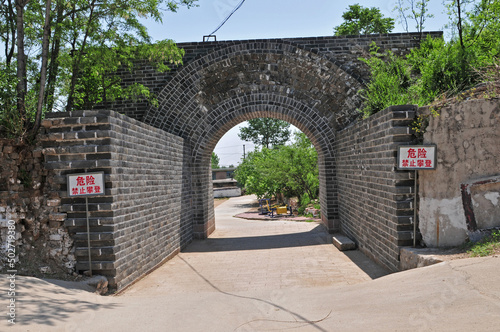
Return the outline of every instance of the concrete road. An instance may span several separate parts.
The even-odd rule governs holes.
[[[0,326],[0,331],[273,331],[496,331],[500,329],[500,258],[493,257],[452,261],[424,268],[389,275],[358,252],[340,253],[329,242],[329,236],[321,225],[316,224],[279,221],[249,221],[231,217],[249,206],[248,196],[227,201],[216,209],[217,230],[208,240],[195,242],[179,255],[119,295],[102,297],[82,290],[71,288],[72,284],[59,282],[60,285],[33,278],[17,278],[16,325],[7,325],[7,282],[2,282],[1,299],[4,313]]]

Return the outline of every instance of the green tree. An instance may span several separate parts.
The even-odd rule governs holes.
[[[215,152],[212,152],[211,157],[211,168],[214,169],[219,169],[220,167],[220,159]]]
[[[237,135],[243,140],[252,142],[258,146],[269,148],[283,145],[290,139],[290,124],[282,120],[270,118],[256,118],[248,121],[248,127],[242,127]]]
[[[443,96],[452,97],[486,80],[499,80],[498,68],[500,53],[500,24],[498,18],[500,14],[500,0],[482,0],[475,3],[465,3],[468,7],[458,0],[454,0],[449,2],[451,26],[455,27],[455,33],[449,42],[439,38],[433,39],[429,36],[421,42],[420,47],[413,49],[406,57],[398,57],[389,52],[380,55],[375,47],[370,57],[364,60],[370,68],[372,77],[366,87],[361,93],[365,100],[365,113],[370,114],[396,104],[416,104],[420,106],[431,104],[436,98]]]
[[[278,149],[268,149],[264,147],[262,150],[255,150],[249,153],[239,166],[235,169],[234,177],[245,189],[247,193],[255,194],[260,198],[267,196],[274,196],[279,192],[280,184],[275,181],[276,179],[270,168],[276,158],[274,155],[277,153]]]
[[[121,84],[120,76],[114,75],[117,70],[125,68],[131,71],[134,67],[135,59],[147,59],[160,73],[171,69],[165,64],[180,64],[185,51],[177,48],[174,42],[170,40],[165,40],[150,44],[133,43],[133,46],[125,45],[114,47],[98,46],[88,47],[85,55],[80,63],[74,88],[69,87],[69,92],[73,91],[73,107],[84,109],[89,109],[98,104],[106,104],[118,99],[127,99],[136,100],[140,98],[148,100],[151,104],[156,105],[156,98],[144,85],[137,83],[125,86]]]
[[[255,194],[259,197],[272,196],[279,194],[283,194],[287,197],[298,197],[300,202],[306,193],[311,200],[317,198],[319,193],[319,183],[317,161],[317,152],[305,135],[301,133],[296,135],[295,142],[289,145],[281,146],[272,149],[268,149],[264,147],[259,151],[250,152],[247,158],[239,165],[235,171],[235,177],[245,188],[247,192]]]
[[[295,143],[290,145],[284,146],[279,150],[277,163],[279,163],[275,176],[283,179],[281,191],[286,197],[298,197],[300,202],[302,202],[302,197],[306,194],[311,199],[317,198],[319,194],[319,186],[318,159],[317,152],[305,134],[301,133],[295,133]]]
[[[77,86],[82,73],[91,73],[90,80],[95,84],[95,73],[103,81],[109,72],[113,72],[119,67],[131,67],[134,61],[128,61],[138,55],[149,60],[153,63],[160,64],[167,62],[176,64],[181,62],[183,54],[176,48],[174,42],[159,44],[164,49],[157,49],[158,53],[151,51],[149,46],[150,38],[144,25],[139,22],[139,17],[149,17],[156,21],[161,22],[161,6],[164,1],[150,0],[146,1],[140,0],[118,0],[102,2],[93,0],[84,2],[83,11],[72,13],[72,35],[70,35],[70,43],[72,55],[70,59],[71,75],[67,89],[67,96],[66,111],[72,110],[76,103]],[[117,91],[122,87],[116,83],[112,85],[115,95],[111,93],[111,89],[103,82],[100,87],[106,97],[106,92],[113,96],[123,97]],[[134,91],[140,91],[137,86],[123,92],[125,98],[133,96]],[[176,2],[168,1],[167,6],[175,11],[178,5]],[[83,68],[85,58],[90,58],[91,65]],[[185,0],[180,3],[190,6],[193,0]],[[145,50],[151,57],[145,57],[141,55]],[[161,56],[152,56],[156,54]]]
[[[15,110],[12,106],[12,97],[4,99],[0,102],[10,107],[0,109],[0,131],[5,135],[33,138],[37,132],[44,112],[53,110],[56,104],[63,102],[65,106],[57,108],[71,110],[76,106],[83,104],[82,100],[99,101],[111,98],[131,97],[139,95],[152,99],[143,86],[135,86],[123,90],[118,81],[109,79],[113,71],[120,67],[131,68],[134,57],[143,57],[158,63],[158,68],[166,70],[168,63],[179,63],[183,53],[171,42],[164,42],[149,46],[150,39],[145,27],[138,21],[139,17],[147,17],[160,22],[164,9],[174,11],[181,5],[192,6],[195,0],[168,1],[164,0],[119,0],[107,1],[85,0],[0,0],[0,38],[4,47],[4,57],[0,60],[8,77],[2,77],[0,84],[11,86],[12,78],[16,80],[15,97]]]
[[[394,19],[384,17],[377,7],[367,8],[363,7],[358,4],[349,5],[349,9],[342,15],[344,22],[338,26],[334,27],[334,32],[335,36],[369,34],[379,34],[390,33],[394,28]]]

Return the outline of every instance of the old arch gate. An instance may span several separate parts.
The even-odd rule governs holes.
[[[392,34],[388,35],[345,37],[329,37],[180,44],[186,51],[184,65],[166,74],[158,74],[146,63],[133,74],[123,73],[123,82],[139,81],[153,89],[159,97],[159,107],[151,108],[144,103],[117,102],[106,109],[50,114],[45,121],[44,150],[47,168],[56,182],[65,188],[65,174],[98,170],[106,173],[106,195],[90,199],[91,249],[93,271],[109,276],[111,286],[122,288],[176,253],[194,238],[206,238],[214,229],[213,195],[209,165],[211,153],[219,139],[232,127],[243,121],[259,117],[270,117],[284,120],[296,126],[310,138],[319,153],[320,199],[323,221],[330,231],[341,231],[356,241],[363,251],[390,269],[397,270],[399,262],[399,246],[412,244],[411,180],[409,173],[395,171],[395,154],[397,142],[410,142],[408,125],[416,111],[412,106],[390,108],[366,120],[358,120],[360,100],[357,94],[366,78],[366,70],[356,58],[367,51],[372,40],[384,48],[403,53],[417,44],[417,34]],[[83,200],[69,197],[62,190],[60,211],[64,218],[64,226],[73,234],[78,269],[87,269],[88,264]]]

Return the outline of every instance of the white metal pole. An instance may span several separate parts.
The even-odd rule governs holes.
[[[85,197],[86,203],[86,214],[87,232],[88,251],[89,267],[89,271],[91,277],[92,275],[92,264],[91,255],[90,236],[89,215],[88,206],[88,198],[87,196]]]
[[[414,226],[413,233],[413,247],[416,247],[417,224],[417,199],[418,187],[417,189],[418,184],[417,180],[418,174],[418,170],[415,170],[414,183],[414,202],[413,206],[414,212],[413,222]]]

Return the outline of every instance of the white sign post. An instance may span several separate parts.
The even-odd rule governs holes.
[[[397,170],[415,170],[414,183],[415,192],[414,195],[414,218],[413,222],[414,226],[413,237],[413,246],[416,247],[417,216],[417,202],[418,170],[432,170],[436,169],[436,159],[437,151],[436,145],[420,145],[412,146],[404,145],[398,147],[398,163]]]
[[[84,196],[86,203],[86,213],[87,235],[88,248],[89,270],[90,276],[92,276],[92,266],[90,240],[90,228],[89,224],[88,201],[88,197],[91,196],[103,195],[105,187],[104,186],[104,172],[97,172],[93,173],[67,174],[67,185],[68,197],[77,197]]]

